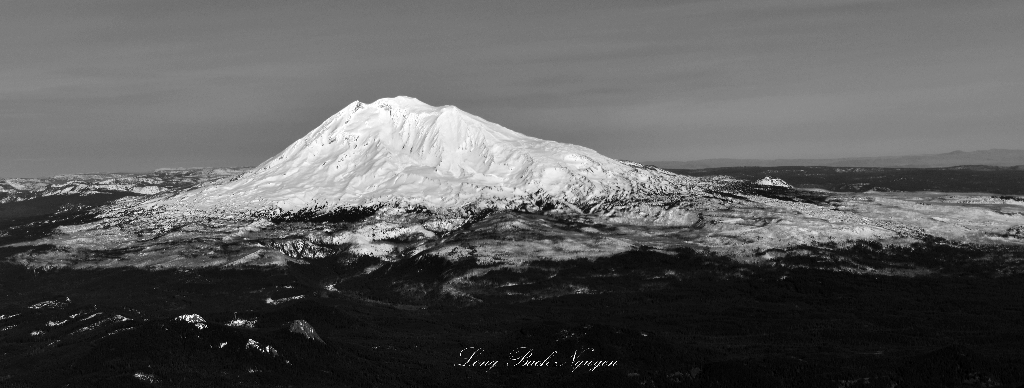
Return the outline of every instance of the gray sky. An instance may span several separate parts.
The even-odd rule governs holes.
[[[50,1],[13,0],[0,2],[0,177],[103,171],[148,171],[159,167],[255,165],[276,153],[352,101],[409,94],[433,105],[451,104],[527,135],[588,146],[612,157],[642,161],[714,158],[799,158],[873,156],[1024,147],[1024,1],[785,0],[711,1],[288,1]]]

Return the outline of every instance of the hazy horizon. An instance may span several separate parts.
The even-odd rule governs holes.
[[[408,94],[432,105],[452,105],[526,135],[586,146],[611,157],[639,161],[721,159],[806,159],[896,156],[1013,148],[1024,143],[1024,66],[1023,2],[980,1],[796,0],[490,3],[447,1],[419,4],[385,1],[326,2],[204,1],[152,2],[120,0],[92,2],[13,2],[0,15],[0,48],[5,54],[0,60],[0,178],[33,177],[71,173],[147,171],[170,167],[252,166],[272,156],[351,102]]]
[[[733,158],[723,157],[677,160],[640,160],[624,159],[635,162],[651,164],[656,163],[689,162],[695,162],[720,159],[729,160],[754,160],[761,161],[784,160],[829,160],[848,159],[871,158],[892,158],[922,156],[939,155],[956,152],[964,152],[968,153],[986,151],[1015,151],[1024,152],[1024,149],[1014,149],[997,148],[993,149],[964,151],[962,150],[956,150],[945,152],[922,154],[890,155],[868,156],[859,156],[835,158],[744,158]],[[146,173],[161,170],[189,169],[200,168],[249,168],[254,167],[265,160],[270,158],[274,155],[268,155],[265,159],[253,164],[241,165],[174,165],[162,166],[150,169],[134,170],[120,170],[86,171],[66,172],[49,175],[35,176],[0,176],[2,179],[25,178],[42,178],[60,175],[92,174],[115,173]]]
[[[1001,151],[1024,152],[1024,149],[998,148],[989,148],[991,149],[968,150],[953,150],[945,152],[930,153],[924,154],[911,154],[889,155],[862,156],[840,157],[804,158],[794,158],[786,157],[770,158],[720,157],[695,159],[679,160],[677,161],[694,161],[720,159],[753,160],[795,160],[799,159],[816,160],[854,159],[869,158],[885,159],[886,158],[916,157],[923,156],[935,156],[960,153],[975,153],[993,151]],[[674,160],[663,160],[666,161],[676,161]]]

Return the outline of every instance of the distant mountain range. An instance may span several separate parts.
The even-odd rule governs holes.
[[[750,166],[756,167],[801,166],[857,167],[893,167],[916,168],[936,168],[969,165],[1008,166],[1019,166],[1024,165],[1024,150],[995,149],[969,152],[955,151],[947,153],[922,155],[882,157],[871,157],[828,159],[731,159],[723,158],[688,161],[653,161],[644,163],[667,169],[695,169]]]

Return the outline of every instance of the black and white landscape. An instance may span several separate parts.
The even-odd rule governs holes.
[[[450,106],[434,107],[407,96],[350,105],[291,146],[255,168],[163,170],[147,174],[98,174],[4,181],[2,242],[5,306],[2,312],[5,379],[21,384],[278,385],[479,385],[752,386],[996,386],[1020,380],[1020,288],[1024,269],[1024,196],[928,191],[836,191],[798,188],[777,177],[746,180],[721,175],[697,177],[607,158],[587,148],[528,137]],[[906,173],[874,170],[876,177]]]
[[[756,1],[696,2],[561,2],[404,4],[395,2],[178,2],[12,3],[0,16],[0,228],[0,387],[1024,387],[1024,154],[1021,128],[1023,6],[1010,2]]]

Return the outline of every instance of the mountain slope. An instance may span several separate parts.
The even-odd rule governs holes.
[[[453,208],[467,206],[507,208],[544,202],[590,208],[624,202],[663,202],[688,191],[698,180],[634,163],[614,160],[585,147],[543,140],[523,135],[450,106],[434,107],[410,97],[384,98],[370,104],[353,102],[277,155],[234,180],[184,193],[169,200],[201,207],[253,210],[278,209],[284,211],[382,205],[422,206],[429,208]]]

